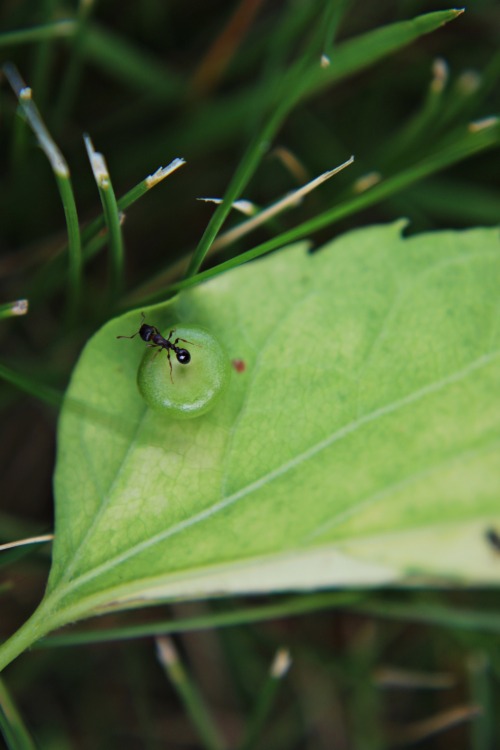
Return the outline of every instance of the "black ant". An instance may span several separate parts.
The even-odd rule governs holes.
[[[179,341],[190,344],[193,343],[181,338],[176,338],[173,342],[170,340],[176,329],[171,330],[167,338],[163,337],[156,327],[144,323],[145,316],[143,312],[141,325],[138,331],[131,336],[117,336],[117,338],[125,338],[132,339],[138,334],[146,342],[153,342],[148,344],[148,347],[154,348],[158,347],[158,353],[163,349],[167,350],[167,354],[170,370],[170,379],[173,384],[172,369],[172,365],[170,355],[171,351],[175,352],[176,358],[179,363],[185,365],[191,361],[191,356],[188,350],[177,346]]]

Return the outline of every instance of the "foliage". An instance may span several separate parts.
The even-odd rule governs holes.
[[[498,145],[500,129],[494,117],[499,64],[489,2],[479,3],[464,15],[436,7],[406,2],[385,10],[351,2],[221,3],[219,8],[150,2],[128,7],[81,2],[77,9],[46,0],[35,11],[22,4],[4,14],[3,55],[15,61],[33,96],[11,66],[3,68],[20,101],[4,86],[0,93],[5,113],[3,147],[9,170],[1,183],[6,279],[1,313],[6,357],[0,364],[6,464],[0,532],[5,542],[48,532],[54,407],[64,400],[58,444],[56,542],[48,591],[39,611],[1,650],[3,665],[51,629],[74,618],[168,598],[369,583],[497,581],[496,525],[498,408],[495,402],[498,273],[495,230],[426,234],[400,239],[401,224],[385,223],[408,215],[409,232],[498,222],[495,160],[482,154]],[[172,321],[201,324],[219,336],[235,363],[229,389],[212,412],[189,422],[166,423],[145,411],[134,381],[143,341],[127,345],[113,337],[136,330],[140,309],[161,330]],[[440,609],[411,592],[397,601],[350,591],[284,600],[256,609],[256,618],[330,605],[399,618],[422,616],[452,626],[453,600]],[[348,720],[353,747],[384,747],[373,690],[367,699],[362,687],[387,639],[382,636],[334,669],[342,685],[358,675],[354,691],[364,722]],[[354,166],[259,227],[251,241],[231,208],[235,198],[251,198],[255,210],[345,159],[354,152]],[[222,746],[186,671],[165,667],[206,747]],[[9,747],[32,747],[32,740],[11,697],[2,685],[0,720]],[[276,691],[267,683],[251,714],[252,688],[239,684],[250,717],[244,747],[257,742]],[[31,603],[48,571],[44,548],[28,557],[5,551],[11,571],[29,571]],[[229,630],[224,637],[234,670],[251,676],[255,641]],[[302,736],[311,716],[302,724],[290,715],[265,746],[286,747]],[[483,611],[480,598],[471,601],[456,623],[495,628],[496,612]],[[215,602],[206,618],[194,616],[191,623],[251,621],[253,608],[234,612],[222,613]],[[4,586],[3,635],[13,632],[25,615]],[[304,238],[322,248],[310,256],[301,244],[239,269],[243,263]],[[486,712],[474,734],[474,747],[487,747],[495,732]],[[472,692],[486,706],[487,670],[476,661]],[[456,661],[462,643],[490,658],[487,638],[453,639]],[[47,747],[64,734],[39,717]],[[331,244],[332,233],[376,221],[383,226],[349,233]],[[224,198],[216,210],[191,199],[206,194]],[[318,644],[315,659],[329,664],[328,640]],[[283,638],[278,629],[262,631],[268,647]],[[29,298],[30,315],[13,318],[24,307],[6,301]],[[84,161],[81,135],[84,131],[95,183]],[[325,695],[334,683],[329,679],[308,684]],[[160,658],[166,666],[173,655],[163,643]],[[223,223],[240,231],[221,235]],[[77,745],[96,747],[90,735]],[[77,357],[90,337],[68,386]],[[172,166],[154,175],[159,163]],[[472,27],[480,44],[470,44]]]

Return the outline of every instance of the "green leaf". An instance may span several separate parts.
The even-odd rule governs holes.
[[[302,243],[185,292],[173,301],[146,310],[146,321],[165,332],[178,321],[201,324],[220,340],[232,359],[244,362],[244,372],[234,369],[228,391],[210,413],[188,422],[171,421],[147,409],[136,388],[136,374],[145,342],[115,339],[138,329],[139,312],[129,313],[105,325],[88,344],[74,372],[61,417],[56,477],[57,511],[53,567],[37,635],[63,623],[100,612],[169,599],[340,586],[495,583],[500,581],[500,557],[485,532],[500,527],[500,398],[499,296],[500,260],[497,229],[435,233],[402,239],[402,222],[350,232],[311,255]]]
[[[177,321],[202,324],[220,339],[232,358],[245,362],[245,372],[233,374],[229,393],[215,411],[186,425],[149,412],[136,389],[136,372],[145,342],[116,341],[115,336],[137,330],[138,313],[131,313],[106,325],[89,343],[74,374],[60,426],[60,450],[56,477],[57,519],[54,565],[49,590],[65,589],[65,607],[94,596],[101,607],[139,597],[211,595],[222,590],[239,591],[285,589],[305,585],[352,584],[401,580],[414,572],[471,580],[500,579],[481,529],[498,517],[500,408],[493,400],[500,370],[498,303],[500,262],[496,230],[436,234],[401,240],[399,224],[353,232],[310,256],[302,244],[181,295],[176,301],[148,310],[145,318],[164,331]]]

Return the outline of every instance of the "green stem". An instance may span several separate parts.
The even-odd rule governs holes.
[[[78,217],[75,199],[69,174],[63,174],[56,172],[55,175],[64,211],[66,221],[68,236],[68,312],[70,320],[74,319],[77,310],[81,299],[82,264],[81,240]]]
[[[52,37],[46,37],[38,42],[33,63],[32,74],[33,87],[36,92],[37,100],[40,107],[44,109],[46,104],[50,71],[54,52],[53,47],[53,41]],[[55,0],[38,0],[42,6],[41,13],[49,24],[53,18],[56,4]]]
[[[287,651],[283,650],[276,655],[276,656],[272,667],[265,683],[259,694],[247,727],[245,737],[240,747],[240,750],[250,750],[259,746],[263,729],[274,704],[278,689],[282,679],[286,674],[290,665],[290,659]]]
[[[114,191],[110,181],[107,186],[100,190],[100,194],[108,230],[111,261],[111,300],[113,301],[119,298],[121,292],[123,287],[124,265],[124,250],[123,237],[121,229],[120,214],[118,208]]]
[[[281,82],[281,100],[277,106],[271,109],[271,113],[267,117],[248,147],[228,187],[223,200],[213,215],[194,253],[186,273],[187,278],[193,277],[197,273],[215,238],[232,208],[232,204],[237,200],[257,169],[272,140],[286,117],[300,98],[308,76],[304,76],[303,66],[300,61],[290,72],[286,80]]]
[[[88,22],[93,6],[93,0],[80,0],[77,15],[77,25],[70,51],[70,58],[65,71],[64,77],[59,88],[59,93],[52,122],[55,132],[59,132],[67,119],[73,108],[79,86],[82,71],[83,61],[83,45],[84,39],[88,26]]]
[[[2,68],[17,97],[24,114],[50,164],[56,179],[64,209],[68,234],[69,264],[69,281],[68,285],[70,314],[73,314],[79,301],[82,263],[81,256],[81,245],[76,205],[72,188],[69,168],[64,156],[50,134],[32,98],[32,91],[25,83],[16,67],[11,63],[6,63]]]
[[[184,619],[171,619],[139,625],[119,627],[105,630],[99,629],[65,633],[49,636],[41,641],[38,647],[45,648],[72,646],[93,643],[103,643],[119,640],[126,640],[176,633],[189,632],[266,621],[279,618],[298,616],[311,612],[328,609],[348,607],[364,599],[367,595],[362,591],[352,593],[337,592],[304,596],[297,596],[281,599],[276,603],[220,612],[212,612],[207,615]]]
[[[0,679],[0,729],[4,735],[4,738],[10,750],[35,750],[35,745],[31,736],[23,721],[21,716],[13,700],[6,687],[4,682]]]
[[[108,169],[103,155],[95,150],[92,142],[89,136],[85,134],[84,139],[89,159],[96,183],[101,201],[108,233],[111,263],[111,280],[110,295],[112,305],[120,295],[123,286],[124,256],[123,238],[121,228],[120,214]]]
[[[28,313],[28,300],[25,299],[15,300],[16,301],[0,304],[0,319],[19,316],[24,315]]]
[[[44,402],[56,407],[60,406],[62,399],[62,394],[55,389],[40,383],[37,379],[15,371],[0,362],[0,378],[8,382],[17,388],[35,397]]]
[[[347,200],[292,229],[287,231],[256,247],[214,267],[171,285],[167,289],[162,291],[162,299],[167,294],[190,287],[250,260],[254,259],[286,245],[309,236],[313,233],[342,219],[392,196],[396,195],[409,186],[449,166],[484,150],[496,146],[500,143],[500,124],[495,124],[486,130],[475,133],[468,133],[462,138],[442,146],[440,151],[424,159],[419,163],[396,175],[389,177],[365,192]],[[143,305],[151,303],[156,299],[156,295],[141,301]]]
[[[25,44],[62,37],[69,37],[73,35],[76,27],[74,20],[62,20],[56,22],[18,30],[0,33],[0,49],[10,46],[15,47]]]
[[[46,264],[35,281],[30,291],[30,297],[36,302],[46,299],[63,283],[64,277],[63,263],[68,247],[61,248],[61,253]],[[156,185],[185,163],[184,159],[176,158],[166,167],[162,167],[153,174],[148,176],[117,200],[118,211],[124,211]],[[82,255],[82,266],[94,257],[108,241],[107,233],[102,231],[106,225],[104,212],[90,222],[81,232],[81,242],[83,246]]]
[[[14,634],[0,645],[0,672],[15,659],[30,647],[43,636],[52,630],[54,626],[50,623],[50,618],[46,616],[47,607],[49,600],[47,599],[41,603],[37,610],[33,614]]]
[[[221,750],[224,746],[217,729],[205,704],[193,681],[184,667],[171,640],[165,637],[157,638],[158,653],[159,659],[178,694],[206,750]]]

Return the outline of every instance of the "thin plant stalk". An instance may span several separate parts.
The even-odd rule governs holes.
[[[183,619],[171,619],[151,623],[103,630],[99,629],[51,635],[36,644],[36,648],[43,648],[80,645],[88,643],[104,643],[117,640],[125,640],[148,637],[156,635],[189,632],[211,628],[231,627],[244,623],[260,622],[284,617],[299,616],[305,613],[335,608],[347,607],[354,603],[364,599],[367,595],[362,591],[357,592],[336,592],[306,596],[283,597],[275,603],[220,612],[212,612],[206,615]],[[496,626],[500,629],[500,617]]]
[[[6,550],[29,545],[37,544],[41,544],[45,543],[54,539],[54,534],[45,534],[41,535],[11,542],[0,544],[0,552]]]
[[[53,406],[60,406],[62,399],[62,394],[54,388],[42,384],[35,378],[16,371],[4,364],[0,362],[0,379],[11,384],[18,389],[35,397],[39,400]]]
[[[105,221],[107,227],[110,252],[111,270],[110,299],[112,304],[119,297],[123,287],[124,267],[124,246],[121,225],[120,213],[106,163],[102,154],[96,151],[89,136],[85,135],[84,140],[87,152],[99,193],[103,209]]]
[[[206,750],[223,750],[224,744],[203,700],[194,683],[181,662],[172,640],[164,636],[156,639],[158,659],[176,690],[202,742],[203,746]]]
[[[197,247],[187,270],[186,277],[191,278],[197,273],[211,246],[228,215],[234,202],[240,197],[242,191],[251,178],[267,148],[268,143],[275,134],[285,115],[285,107],[283,106],[274,113],[252,141],[235,173],[225,194],[223,201],[214,213]]]
[[[354,162],[354,157],[352,156],[339,166],[322,174],[318,177],[310,181],[298,189],[293,191],[274,203],[220,236],[215,240],[211,248],[214,252],[245,236],[272,218],[284,211],[296,206],[301,202],[303,197]]]
[[[9,750],[37,750],[34,742],[3,680],[0,680],[0,731],[3,735]]]
[[[4,32],[0,34],[0,49],[8,47],[16,47],[20,45],[29,44],[42,41],[47,39],[52,40],[52,39],[70,37],[74,34],[76,24],[74,20],[62,20],[36,26],[17,30]]]
[[[152,174],[145,178],[120,198],[117,200],[118,211],[123,212],[145,194],[178,168],[185,164],[184,158],[177,158],[165,167],[161,167]],[[107,243],[106,221],[104,213],[102,213],[81,230],[82,252],[82,263],[84,264],[91,260]],[[59,255],[46,265],[35,282],[30,295],[38,301],[44,299],[55,291],[63,281],[63,271],[61,263],[61,259]],[[61,257],[65,252],[66,248],[62,248]]]
[[[244,739],[240,746],[240,750],[252,750],[259,747],[263,730],[274,705],[279,687],[283,679],[286,675],[291,665],[291,659],[289,653],[286,649],[280,649],[276,654],[272,664],[266,681],[259,694],[247,727]]]
[[[26,85],[15,66],[11,63],[6,63],[3,67],[4,72],[19,101],[20,106],[42,149],[46,155],[54,173],[62,202],[65,216],[68,235],[68,292],[69,296],[68,305],[70,319],[73,318],[79,304],[81,293],[82,267],[81,243],[77,210],[68,165],[62,153],[48,131],[32,98],[32,90]]]
[[[0,319],[12,317],[25,315],[28,313],[29,305],[28,300],[24,299],[21,299],[6,303],[0,305]]]
[[[205,257],[231,209],[232,204],[237,200],[255,172],[263,156],[282,123],[297,103],[351,72],[412,41],[422,34],[428,33],[461,14],[464,10],[453,10],[427,14],[417,17],[411,21],[380,29],[365,39],[355,39],[353,43],[344,43],[335,58],[335,65],[323,67],[314,57],[314,49],[309,50],[290,70],[287,76],[280,75],[279,79],[265,94],[267,105],[267,116],[248,147],[227,189],[222,203],[214,213],[193,255],[186,274],[187,279],[196,275]],[[307,58],[312,57],[312,64]]]
[[[179,281],[162,291],[162,296],[191,286],[270,252],[285,245],[306,237],[319,230],[370,206],[397,194],[414,183],[461,160],[499,144],[500,140],[500,124],[493,119],[484,130],[471,128],[467,134],[457,141],[442,146],[441,150],[402,172],[378,183],[368,190],[341,203],[294,228],[283,233],[270,240],[215,267]],[[156,298],[141,301],[146,304]]]
[[[38,104],[44,109],[46,104],[50,71],[54,52],[53,47],[53,37],[46,37],[38,42],[33,63],[32,72],[33,87],[37,97]],[[41,14],[48,23],[52,22],[56,6],[56,0],[39,0],[40,5],[42,5]]]
[[[94,6],[94,0],[80,0],[78,7],[75,32],[70,50],[70,58],[66,66],[64,77],[60,85],[58,98],[53,119],[53,125],[56,132],[61,129],[72,110],[79,85],[82,71],[83,61],[83,50],[84,38],[88,28],[88,22]]]
[[[186,163],[183,158],[176,158],[165,167],[159,167],[156,171],[139,182],[139,183],[117,200],[117,206],[119,210],[123,212],[151,189],[160,183],[168,176]],[[86,226],[82,231],[82,241],[85,245],[94,240],[97,234],[106,226],[105,215],[101,215]]]

